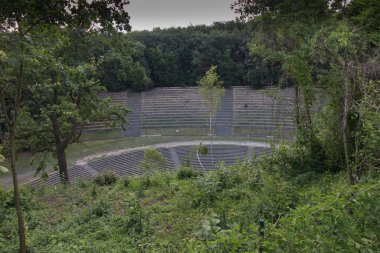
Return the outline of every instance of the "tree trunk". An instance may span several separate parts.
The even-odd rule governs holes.
[[[20,248],[20,252],[22,253],[26,253],[27,251],[26,241],[25,228],[23,212],[21,206],[19,187],[18,183],[16,167],[16,153],[15,149],[16,149],[15,145],[16,141],[15,134],[16,136],[16,123],[14,118],[9,124],[9,131],[10,136],[9,140],[10,158],[12,175],[13,179],[14,197],[14,202],[16,210],[18,221],[18,228]]]
[[[68,173],[66,157],[65,150],[67,146],[63,142],[61,138],[61,134],[59,122],[57,116],[53,113],[50,117],[51,123],[52,121],[53,132],[55,140],[56,149],[55,150],[57,158],[59,169],[60,179],[62,184],[67,184],[70,182]]]
[[[349,65],[345,62],[343,67],[344,89],[344,106],[342,122],[342,134],[344,149],[345,160],[348,179],[348,180],[351,185],[355,183],[355,180],[353,176],[352,168],[350,164],[349,148],[348,143],[348,134],[349,130],[348,123],[349,103],[350,103],[349,99],[350,93],[349,88],[350,90],[349,83],[349,74],[348,69]]]
[[[205,170],[202,164],[200,159],[198,150],[197,149],[196,154],[197,158],[200,165],[203,171],[204,174],[205,172]]]
[[[211,135],[212,133],[212,117],[210,114],[209,119],[209,129]]]
[[[61,181],[62,184],[66,184],[70,183],[68,171],[66,156],[65,149],[61,146],[63,145],[57,145],[56,148],[56,154],[59,168],[59,172]]]

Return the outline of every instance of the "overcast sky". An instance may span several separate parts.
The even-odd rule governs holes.
[[[230,6],[233,0],[130,0],[130,3],[127,8],[128,12],[131,17],[130,23],[132,27],[132,30],[151,30],[155,27],[165,28],[172,27],[193,25],[204,24],[211,24],[215,21],[225,21],[234,20],[236,15],[234,13],[230,8]]]

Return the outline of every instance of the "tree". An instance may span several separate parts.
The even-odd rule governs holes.
[[[26,69],[24,56],[26,45],[22,35],[17,36],[11,36],[7,37],[7,42],[13,42],[10,44],[18,46],[10,55],[1,49],[0,52],[0,109],[4,118],[6,129],[8,133],[8,149],[13,182],[14,201],[18,222],[18,228],[20,247],[20,252],[24,253],[27,251],[24,216],[21,206],[19,187],[17,178],[16,163],[16,133],[18,116],[22,100],[21,96],[26,83],[25,76]]]
[[[209,125],[210,135],[212,136],[214,135],[213,128],[213,120],[216,116],[216,114],[220,107],[222,103],[222,98],[224,95],[223,81],[221,81],[219,76],[216,71],[217,67],[213,65],[210,68],[202,79],[197,82],[198,84],[199,93],[207,107],[209,119]],[[212,166],[214,166],[213,155],[213,150],[212,139],[211,142],[211,154]],[[214,123],[215,125],[215,119]]]
[[[145,159],[140,162],[139,166],[143,171],[146,177],[146,182],[144,183],[150,184],[150,176],[153,172],[158,171],[163,171],[165,168],[167,162],[165,158],[157,149],[153,148],[147,148],[144,152],[144,158]]]
[[[11,49],[1,48],[1,59],[2,68],[0,96],[0,102],[9,136],[8,140],[9,146],[9,154],[13,179],[14,196],[19,228],[20,252],[25,253],[27,249],[23,215],[20,203],[19,188],[17,180],[16,163],[16,138],[19,113],[23,103],[24,97],[24,92],[30,81],[27,75],[29,68],[30,58],[27,51],[30,40],[29,35],[37,28],[47,25],[51,25],[59,27],[78,27],[89,30],[104,28],[111,29],[115,27],[120,30],[130,30],[128,13],[125,10],[125,5],[130,2],[124,0],[77,1],[66,0],[60,1],[20,1],[0,0],[0,27],[1,35],[9,38],[8,45],[12,45]],[[8,44],[1,44],[2,47]],[[11,58],[9,54],[13,54]]]
[[[200,165],[204,173],[205,171],[205,170],[202,163],[201,162],[199,155],[199,154],[203,156],[207,155],[208,154],[208,150],[207,146],[202,145],[202,143],[201,143],[195,147],[196,153],[197,158]]]
[[[314,90],[317,84],[315,76],[315,62],[310,56],[313,50],[311,42],[315,34],[324,24],[330,20],[332,11],[329,8],[328,2],[324,0],[313,1],[307,0],[296,1],[238,0],[232,5],[236,12],[240,14],[242,19],[252,19],[252,22],[256,24],[256,29],[249,46],[252,55],[256,55],[262,58],[264,62],[270,63],[270,69],[277,71],[278,66],[280,66],[281,72],[273,83],[280,87],[287,86],[294,86],[294,108],[293,112],[296,131],[296,141],[310,152],[321,157],[315,160],[323,161],[324,155],[321,151],[321,145],[316,137],[315,120],[316,115],[313,110],[313,106],[315,102],[315,95]]]
[[[108,91],[121,91],[130,88],[136,91],[143,91],[150,87],[150,80],[147,75],[145,69],[140,62],[140,58],[143,56],[144,45],[133,40],[125,34],[117,32],[111,32],[113,33],[101,34],[94,34],[84,35],[90,37],[86,41],[91,39],[92,43],[94,43],[96,49],[89,52],[90,59],[92,57],[100,61],[100,63],[97,67],[96,75],[99,79],[100,83],[107,88]]]
[[[324,64],[329,66],[329,69],[320,74],[321,82],[325,82],[325,89],[329,95],[329,99],[327,107],[335,116],[328,119],[330,127],[329,131],[339,133],[335,138],[329,138],[328,142],[335,144],[336,151],[332,150],[332,153],[339,153],[340,149],[344,160],[344,165],[347,175],[348,183],[353,184],[358,182],[363,172],[364,164],[368,167],[372,167],[371,161],[378,149],[373,147],[373,143],[378,143],[379,139],[374,137],[378,131],[374,125],[377,121],[370,115],[379,114],[379,90],[376,86],[376,76],[371,73],[368,68],[371,68],[371,62],[377,58],[378,51],[371,49],[370,44],[371,44],[366,35],[359,31],[355,31],[346,21],[337,21],[321,30],[316,36],[315,42],[319,45],[316,49],[317,58]],[[331,144],[326,146],[331,148]]]
[[[29,136],[38,142],[29,141],[35,151],[53,152],[58,162],[59,173],[61,178],[61,183],[69,183],[69,177],[65,151],[69,144],[78,141],[84,126],[93,121],[99,121],[111,126],[120,125],[122,128],[126,122],[125,117],[128,110],[124,107],[120,105],[112,105],[109,99],[100,99],[97,94],[105,90],[95,78],[96,74],[96,64],[93,62],[72,66],[66,65],[60,55],[68,41],[59,29],[54,32],[54,28],[42,31],[42,33],[45,43],[43,48],[35,47],[37,57],[33,65],[35,76],[35,83],[26,90],[29,99],[26,108],[27,112],[23,120],[20,124],[20,132]],[[48,38],[52,40],[48,43]],[[29,120],[24,119],[29,116]],[[36,122],[31,125],[31,121]],[[44,167],[39,168],[41,171]]]
[[[144,160],[140,163],[140,167],[146,172],[150,172],[150,173],[155,170],[160,171],[164,170],[165,168],[166,160],[165,158],[157,149],[153,148],[149,148],[144,151]]]
[[[209,126],[210,134],[213,134],[212,128],[213,130],[212,122],[215,117],[217,112],[222,104],[222,98],[225,91],[223,87],[223,81],[221,81],[219,76],[216,72],[217,66],[213,65],[206,73],[202,79],[198,81],[198,87],[199,93],[203,100],[206,106],[208,111],[209,121]]]
[[[378,90],[373,87],[376,82],[376,68],[374,62],[378,61],[378,26],[376,26],[376,8],[373,1],[346,1],[342,0],[328,1],[321,0],[315,1],[304,0],[296,1],[238,0],[232,5],[243,19],[253,19],[257,26],[259,32],[254,35],[250,44],[251,51],[262,56],[265,60],[280,63],[285,81],[295,86],[295,123],[297,131],[297,143],[300,148],[306,150],[320,161],[329,167],[337,168],[346,170],[349,184],[353,184],[358,182],[364,166],[371,167],[376,150],[369,140],[377,131],[373,126],[375,122],[371,115],[378,113]],[[323,88],[327,92],[328,100],[323,111],[319,113],[313,113],[315,87]]]
[[[215,22],[209,26],[203,25],[191,26],[184,28],[154,29],[153,31],[135,31],[125,36],[137,41],[145,46],[143,50],[144,53],[138,60],[145,68],[154,86],[194,86],[211,65],[217,65],[225,86],[242,85],[249,84],[253,86],[260,86],[267,85],[266,80],[271,78],[271,73],[266,71],[266,66],[261,62],[259,58],[255,61],[252,56],[248,54],[248,48],[247,43],[250,38],[250,33],[253,28],[250,23],[245,23],[237,21],[231,21],[227,22]],[[253,75],[248,75],[255,69],[261,73],[259,75],[262,79],[257,78]],[[249,83],[247,79],[251,79]]]

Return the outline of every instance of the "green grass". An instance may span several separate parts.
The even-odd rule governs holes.
[[[110,139],[123,137],[123,130],[119,129],[108,129],[104,130],[92,130],[84,131],[80,139],[81,141],[92,140]]]
[[[378,180],[372,180],[355,187],[347,187],[344,174],[301,174],[296,177],[291,177],[267,170],[262,170],[259,164],[239,164],[207,174],[181,180],[173,174],[161,173],[150,176],[149,182],[145,176],[120,178],[115,184],[108,186],[100,186],[91,182],[80,182],[70,186],[44,187],[33,190],[26,188],[21,189],[27,227],[27,240],[32,252],[112,252],[155,252],[255,252],[262,239],[258,235],[258,221],[263,218],[266,223],[264,245],[264,252],[309,252],[310,248],[317,252],[358,252],[358,248],[365,252],[379,252],[380,226],[378,219],[380,204],[380,185]],[[0,252],[16,252],[18,244],[17,239],[17,219],[11,203],[12,193],[0,191]],[[351,208],[352,214],[347,213],[347,206]],[[349,200],[355,195],[355,201]]]

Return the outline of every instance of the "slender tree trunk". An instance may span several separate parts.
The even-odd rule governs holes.
[[[20,251],[22,253],[26,253],[27,251],[26,239],[25,222],[23,213],[21,205],[20,194],[17,176],[16,163],[16,131],[18,115],[18,110],[20,109],[20,105],[23,83],[24,85],[24,58],[25,46],[23,42],[24,36],[20,22],[19,18],[17,16],[16,20],[19,34],[20,42],[20,63],[18,71],[17,82],[14,88],[16,92],[11,95],[14,100],[14,107],[8,113],[7,108],[5,101],[6,93],[0,92],[0,98],[1,104],[0,108],[2,108],[5,116],[5,121],[8,128],[9,134],[9,152],[14,192],[14,203],[16,211],[18,222],[18,228]]]
[[[212,169],[214,169],[214,165],[213,152],[213,135],[212,133],[211,140],[211,157]]]
[[[344,149],[345,161],[346,165],[346,169],[349,183],[354,185],[355,181],[355,180],[353,176],[352,168],[350,164],[349,148],[348,143],[348,136],[349,128],[348,123],[349,103],[350,103],[349,99],[350,93],[349,88],[350,90],[349,83],[348,64],[345,62],[343,66],[344,89],[344,106],[342,122],[342,134]]]
[[[50,119],[52,123],[53,128],[53,132],[55,140],[56,149],[55,150],[57,158],[59,170],[60,178],[62,184],[67,184],[70,182],[69,179],[67,164],[65,150],[67,146],[62,142],[61,138],[61,134],[60,127],[57,116],[53,113],[50,117]]]
[[[10,136],[9,140],[10,158],[12,175],[13,179],[14,197],[14,202],[16,210],[18,222],[18,230],[19,236],[20,252],[22,253],[26,253],[27,251],[26,240],[25,229],[25,225],[23,213],[21,206],[19,187],[18,183],[16,167],[16,150],[15,152],[16,146],[15,148],[16,140],[15,136],[16,134],[16,123],[14,118],[9,124],[9,132]]]
[[[209,119],[209,129],[211,135],[212,133],[212,117],[210,114]]]
[[[200,165],[203,171],[204,174],[205,172],[205,170],[202,163],[201,162],[198,151],[197,149],[196,154],[197,158]]]
[[[62,147],[62,145],[57,145],[56,148],[56,154],[59,168],[59,172],[61,181],[61,183],[66,184],[67,184],[70,182],[69,177],[67,163],[66,157],[65,148]]]

